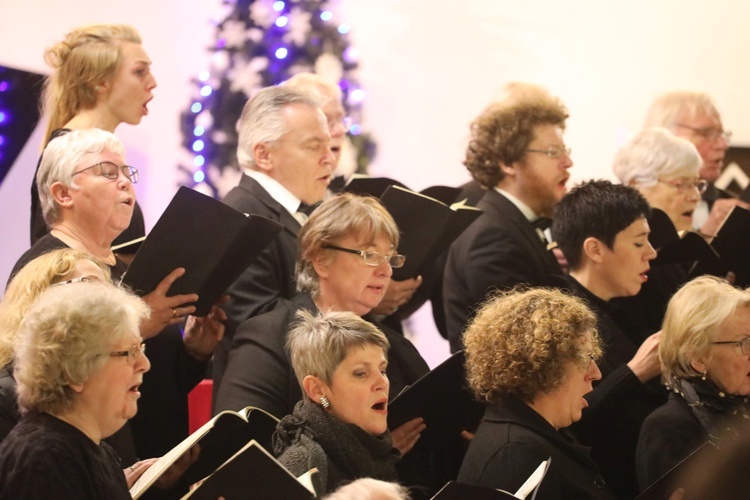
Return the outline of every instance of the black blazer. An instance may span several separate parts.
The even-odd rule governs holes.
[[[295,275],[295,267],[298,250],[297,234],[301,226],[293,216],[252,178],[243,174],[239,184],[229,192],[223,200],[225,204],[243,213],[262,216],[282,224],[285,228],[263,251],[231,286],[227,291],[232,299],[222,308],[227,312],[228,319],[223,340],[215,349],[213,363],[214,395],[216,395],[222,379],[235,331],[240,324],[247,319],[272,310],[286,303],[296,295]]]
[[[216,398],[215,413],[224,410],[238,410],[248,406],[258,407],[279,418],[292,413],[294,406],[302,397],[302,392],[292,368],[289,354],[285,346],[287,334],[296,320],[296,311],[307,310],[317,314],[318,310],[309,294],[300,294],[290,302],[270,312],[250,319],[241,324],[236,333],[229,356],[226,370]],[[394,397],[407,385],[412,383],[429,371],[429,367],[409,340],[365,316],[364,318],[373,323],[385,334],[391,345],[388,355],[389,362],[387,372],[390,382],[390,400]]]
[[[514,398],[505,398],[500,401],[488,406],[483,419],[470,445],[458,476],[458,481],[491,488],[500,489],[513,493],[524,483],[541,462],[551,457],[552,461],[537,494],[536,499],[609,499],[615,497],[599,473],[596,465],[588,455],[588,449],[578,444],[566,429],[556,430],[544,418],[523,402]]]
[[[522,283],[537,286],[548,284],[549,276],[563,274],[555,257],[547,248],[532,225],[511,201],[494,189],[487,191],[477,206],[485,212],[459,236],[450,249],[443,279],[443,296],[448,334],[452,353],[462,348],[462,332],[473,315],[475,309],[493,289],[508,289]]]

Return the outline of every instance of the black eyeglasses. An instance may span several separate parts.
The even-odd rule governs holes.
[[[678,123],[675,123],[676,126],[687,129],[693,131],[697,135],[707,140],[711,141],[715,141],[720,137],[724,139],[728,144],[731,140],[732,132],[730,131],[726,131],[722,129],[714,127],[708,127],[698,128]]]
[[[546,154],[549,158],[556,159],[561,158],[565,153],[568,157],[572,154],[572,149],[568,147],[560,146],[551,146],[546,149],[527,149],[526,152],[532,152]]]
[[[327,244],[323,244],[321,248],[346,252],[362,256],[365,264],[374,267],[380,266],[384,263],[388,263],[391,268],[401,268],[404,264],[406,257],[398,254],[394,255],[384,255],[377,252],[357,250]]]
[[[94,168],[99,167],[99,175],[112,180],[116,179],[120,170],[133,184],[138,182],[138,170],[134,167],[125,165],[119,166],[112,162],[104,161],[83,169],[74,173],[73,176]]]
[[[711,344],[716,345],[735,345],[739,346],[743,355],[750,355],[750,336],[740,341],[721,341],[711,342]]]
[[[133,366],[138,358],[139,354],[144,354],[145,356],[146,346],[144,342],[139,345],[133,345],[130,349],[123,351],[118,351],[109,353],[109,357],[127,357],[127,361],[128,365]]]

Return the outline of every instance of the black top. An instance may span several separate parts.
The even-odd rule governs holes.
[[[32,180],[31,191],[30,243],[33,245],[42,237],[50,231],[43,218],[41,206],[36,181],[36,174],[40,167],[42,157],[41,154]],[[112,245],[118,245],[146,235],[144,219],[141,209],[136,200],[133,213],[129,227],[113,241]],[[69,129],[55,129],[50,136],[50,141],[71,131]]]
[[[98,446],[81,431],[65,422],[45,413],[30,413],[14,428],[0,446],[0,499],[68,499],[72,500],[131,499],[123,471],[113,450],[104,441]]]
[[[16,382],[13,376],[13,370],[12,363],[0,369],[0,443],[8,434],[20,418],[20,414],[17,402]]]
[[[568,500],[577,499],[609,499],[616,498],[599,473],[596,465],[589,455],[588,449],[578,444],[573,436],[565,429],[557,430],[529,406],[515,398],[505,398],[488,406],[483,419],[468,449],[458,477],[458,481],[491,488],[500,489],[513,493],[521,486],[544,460],[552,459],[547,472],[535,498]]]
[[[566,291],[584,300],[596,315],[598,332],[603,344],[603,356],[598,365],[602,373],[602,380],[594,384],[594,389],[586,398],[590,406],[583,410],[581,420],[570,427],[581,442],[592,447],[591,456],[595,460],[611,488],[622,498],[632,498],[637,494],[635,460],[635,448],[642,423],[651,412],[665,402],[667,393],[656,378],[646,384],[641,383],[627,364],[637,352],[639,345],[633,342],[620,328],[611,317],[612,306],[592,293],[571,276],[566,276],[564,282]]]

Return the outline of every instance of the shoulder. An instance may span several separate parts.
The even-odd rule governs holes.
[[[239,325],[233,338],[233,345],[238,345],[249,341],[256,342],[261,339],[277,339],[283,344],[290,325],[295,320],[297,311],[301,309],[310,309],[310,307],[306,307],[295,297],[292,302],[285,302],[281,304],[276,308],[272,310],[250,318],[244,321]]]

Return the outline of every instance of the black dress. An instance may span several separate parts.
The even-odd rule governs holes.
[[[0,446],[0,499],[68,499],[72,500],[131,499],[124,475],[115,452],[104,442],[97,445],[81,431],[65,422],[45,413],[29,413],[18,423]]]

